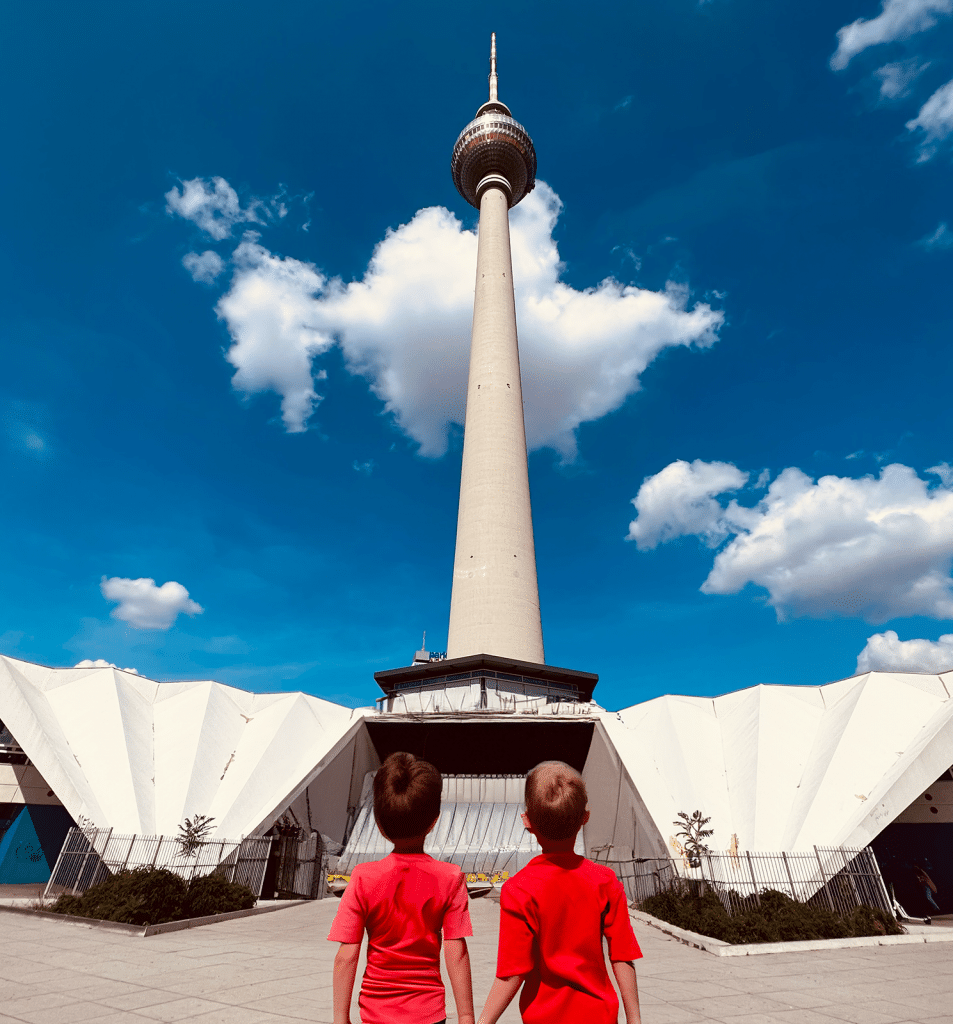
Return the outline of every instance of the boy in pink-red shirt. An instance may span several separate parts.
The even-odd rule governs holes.
[[[640,1024],[641,1018],[634,960],[643,956],[631,926],[625,892],[610,868],[596,864],[574,853],[576,834],[589,817],[585,785],[579,773],[562,762],[550,761],[538,765],[526,776],[524,825],[535,835],[544,851],[502,886],[497,975],[480,1018],[480,1024],[495,1024],[522,985],[519,1005],[524,1024],[617,1024],[619,1003],[605,967],[603,937],[607,941],[608,955],[624,1007],[626,1024]]]
[[[334,962],[333,994],[334,1024],[350,1024],[350,1004],[364,932],[368,937],[367,964],[358,1000],[363,1024],[445,1024],[445,994],[440,972],[441,932],[447,973],[453,990],[459,1024],[474,1024],[470,963],[465,938],[472,935],[467,892],[462,872],[457,866],[437,861],[423,852],[423,841],[436,824],[440,809],[442,777],[435,767],[406,753],[394,753],[386,759],[374,778],[374,814],[379,829],[395,850],[381,861],[361,864],[354,868],[327,938],[342,943]]]

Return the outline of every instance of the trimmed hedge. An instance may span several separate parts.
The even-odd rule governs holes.
[[[760,902],[753,897],[739,898],[742,911],[731,917],[716,894],[707,886],[704,894],[674,887],[665,892],[648,898],[642,902],[639,909],[655,917],[681,928],[733,944],[825,939],[892,934],[901,934],[903,930],[893,917],[868,906],[859,906],[846,918],[839,917],[826,908],[800,903],[775,890],[763,890],[760,894]]]
[[[220,875],[213,874],[197,877],[188,882],[173,872],[163,869],[143,867],[119,872],[104,882],[92,887],[80,896],[61,895],[49,910],[55,913],[140,925],[158,924],[189,918],[205,916],[252,908],[256,901],[254,893],[245,886],[229,882]]]

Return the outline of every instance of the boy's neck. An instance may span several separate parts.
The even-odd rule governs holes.
[[[394,841],[394,848],[393,852],[397,854],[419,854],[423,853],[424,837],[414,837],[407,839],[399,839]]]
[[[563,840],[555,841],[541,838],[537,836],[537,841],[541,844],[543,854],[575,853],[576,836]]]

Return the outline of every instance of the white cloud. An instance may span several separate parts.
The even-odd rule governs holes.
[[[915,58],[904,61],[889,63],[876,70],[873,74],[881,80],[880,93],[881,99],[888,100],[898,99],[907,95],[913,82],[929,65]]]
[[[953,466],[945,462],[942,462],[935,466],[927,468],[925,472],[938,476],[945,488],[953,488]]]
[[[74,666],[77,668],[119,668],[116,664],[107,661],[103,659],[83,659]],[[123,671],[138,675],[140,673],[135,668],[124,668]]]
[[[878,478],[822,477],[816,482],[796,468],[787,468],[772,482],[764,498],[751,508],[732,500],[717,513],[712,507],[715,491],[696,489],[702,496],[697,530],[684,517],[684,463],[674,463],[643,484],[635,505],[649,488],[652,495],[651,515],[643,528],[637,519],[630,527],[629,537],[645,536],[641,547],[650,547],[672,537],[693,532],[707,541],[734,535],[717,555],[701,591],[712,594],[734,594],[750,583],[765,588],[779,619],[801,616],[851,615],[876,622],[911,614],[953,619],[953,580],[949,577],[953,549],[953,490],[945,486],[930,488],[911,468],[896,464],[885,467]],[[727,482],[721,493],[738,488],[724,463],[695,463],[697,477],[714,466]]]
[[[921,108],[916,118],[906,122],[906,128],[912,132],[920,130],[924,133],[918,147],[919,151],[918,162],[928,161],[936,153],[940,145],[953,131],[953,79],[935,91]]]
[[[831,69],[838,70],[845,68],[853,57],[869,47],[903,39],[933,27],[942,16],[953,12],[953,0],[883,0],[881,13],[871,20],[859,19],[837,31],[838,46],[830,61]]]
[[[203,613],[204,609],[189,597],[187,589],[178,582],[169,581],[158,587],[152,578],[131,579],[123,578],[108,578],[104,576],[101,581],[101,592],[106,599],[119,604],[111,613],[112,617],[126,622],[138,629],[170,629],[180,612],[192,616]]]
[[[222,177],[215,177],[208,181],[199,177],[181,182],[182,189],[175,187],[165,194],[167,213],[178,215],[194,223],[214,240],[223,240],[231,234],[234,225],[248,222],[261,223],[258,211],[261,207],[261,201],[253,199],[247,208],[242,210],[237,192]]]
[[[248,394],[272,389],[282,396],[282,417],[288,432],[303,432],[315,405],[320,399],[314,389],[312,359],[333,345],[333,337],[320,326],[318,297],[325,290],[326,279],[310,264],[274,255],[249,237],[239,245],[232,256],[237,267],[229,292],[219,300],[215,310],[228,326],[233,342],[225,357],[237,369],[232,381],[235,387]]]
[[[627,539],[636,541],[638,549],[645,550],[680,536],[698,535],[713,547],[725,539],[729,532],[724,516],[725,511],[713,496],[741,488],[747,482],[748,474],[727,463],[695,461],[690,464],[679,459],[644,481],[632,503],[637,511],[637,519],[631,523]]]
[[[207,250],[201,253],[189,252],[182,259],[183,266],[188,270],[194,280],[199,283],[210,284],[223,272],[225,264],[219,254],[212,250]]]
[[[231,290],[217,306],[235,342],[227,357],[236,367],[235,386],[247,392],[271,389],[281,394],[286,429],[303,430],[315,403],[311,360],[338,340],[351,371],[363,375],[402,430],[419,444],[422,455],[439,456],[446,450],[450,423],[463,423],[477,240],[446,208],[428,208],[386,236],[376,248],[362,280],[349,283],[327,279],[310,264],[274,255],[256,243],[244,242],[234,254],[239,265]],[[658,293],[608,280],[581,292],[560,281],[562,266],[552,233],[562,205],[557,195],[541,182],[510,216],[528,444],[533,448],[553,446],[569,459],[575,452],[575,428],[618,408],[639,386],[639,375],[663,348],[676,345],[708,347],[716,341],[724,316],[701,302],[690,308],[687,289],[673,285]]]
[[[953,247],[953,231],[950,230],[946,222],[940,222],[934,232],[920,240],[917,244],[928,251],[945,249]]]
[[[937,673],[953,670],[953,634],[942,635],[936,642],[923,639],[900,641],[896,631],[888,630],[883,633],[871,635],[857,658],[857,672],[882,671]]]

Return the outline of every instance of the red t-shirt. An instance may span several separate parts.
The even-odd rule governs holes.
[[[468,896],[463,875],[458,866],[438,861],[427,854],[391,854],[381,861],[359,864],[353,869],[328,936],[329,940],[345,943],[361,943],[365,929],[368,935],[367,964],[358,999],[363,1024],[433,1024],[446,1018],[444,989],[440,972],[441,930],[445,939],[464,938],[473,935],[468,906]]]
[[[619,1001],[606,969],[602,944],[603,935],[607,938],[610,960],[631,961],[643,956],[631,926],[624,889],[612,870],[573,853],[543,854],[536,857],[502,886],[497,977],[526,976],[519,1003],[523,1024],[617,1024]]]

